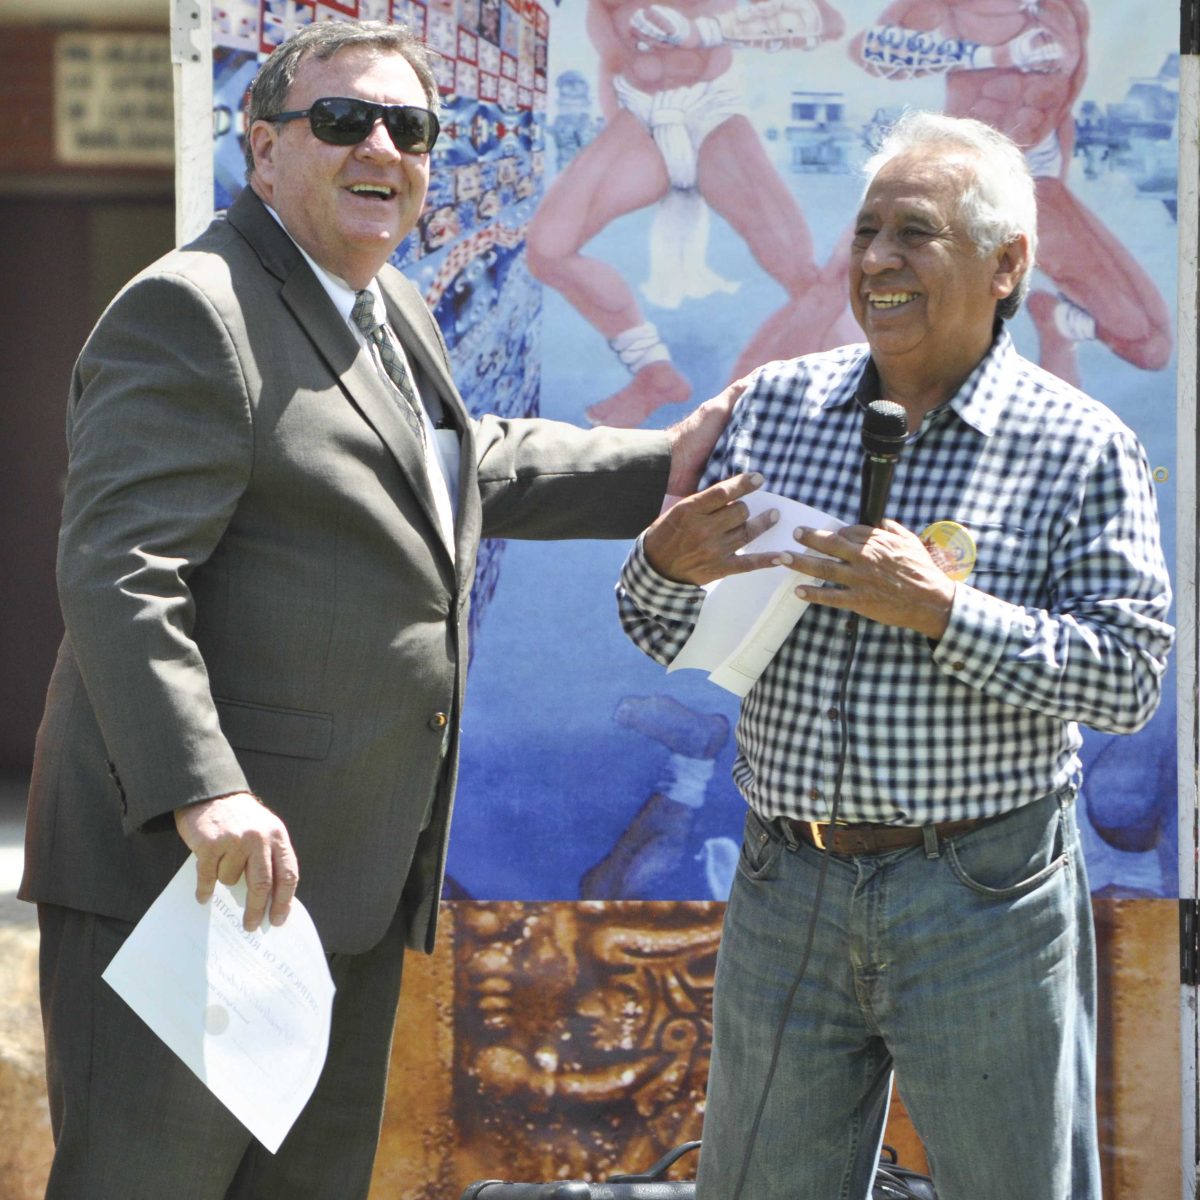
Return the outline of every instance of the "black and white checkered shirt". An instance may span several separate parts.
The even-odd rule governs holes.
[[[958,584],[948,628],[936,645],[914,631],[862,620],[847,695],[848,747],[840,820],[908,824],[996,815],[1031,801],[1078,777],[1079,722],[1110,732],[1140,729],[1156,708],[1173,632],[1166,620],[1171,596],[1148,465],[1136,436],[1104,407],[1021,357],[1004,331],[952,401],[926,416],[896,467],[887,513],[918,534],[934,521],[952,520],[968,528],[977,545],[977,565],[968,582]],[[860,493],[862,407],[869,350],[860,344],[759,368],[707,467],[704,486],[739,472],[761,471],[767,488],[853,522]],[[747,801],[765,818],[828,819],[840,738],[836,689],[849,644],[848,613],[812,604],[742,704],[734,777]],[[639,648],[665,665],[689,636],[704,593],[699,588],[665,579],[649,568],[639,542],[625,564],[617,591],[622,624]]]

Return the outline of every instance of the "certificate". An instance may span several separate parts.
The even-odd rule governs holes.
[[[211,900],[202,905],[195,900],[196,860],[192,855],[158,897],[101,976],[267,1149],[274,1153],[313,1092],[327,1053],[334,987],[316,930],[306,909],[294,900],[286,924],[247,931],[242,928],[246,891],[244,879],[231,888],[218,882]]]

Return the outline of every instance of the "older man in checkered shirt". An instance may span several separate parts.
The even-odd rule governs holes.
[[[834,514],[852,514],[858,504],[863,407],[880,398],[903,406],[909,433],[880,525],[797,531],[797,552],[779,557],[818,581],[797,588],[812,603],[743,703],[734,776],[749,806],[740,865],[728,905],[716,981],[713,1055],[697,1194],[704,1200],[862,1200],[870,1191],[893,1075],[929,1154],[940,1200],[1101,1200],[1094,1094],[1095,947],[1088,888],[1073,812],[1079,780],[1079,722],[1114,733],[1138,730],[1155,711],[1173,633],[1166,620],[1171,597],[1145,454],[1134,435],[1101,405],[1019,356],[1005,328],[1027,290],[1037,237],[1034,187],[1017,146],[978,122],[919,113],[902,118],[871,163],[850,251],[849,300],[868,342],[759,368],[707,468],[707,490],[667,511],[641,538],[617,588],[623,626],[642,651],[668,664],[689,636],[704,594],[698,585],[739,568],[730,556],[771,517],[749,521],[741,497],[760,485]],[[929,550],[943,534],[962,552],[956,563]]]

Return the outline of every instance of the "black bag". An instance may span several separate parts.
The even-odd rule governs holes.
[[[689,1141],[675,1148],[644,1173],[615,1175],[603,1182],[566,1181],[539,1184],[485,1181],[472,1184],[462,1194],[460,1200],[695,1200],[695,1181],[670,1181],[662,1178],[670,1166],[684,1154],[699,1147],[701,1141]]]
[[[929,1177],[898,1165],[898,1155],[892,1147],[884,1145],[872,1189],[872,1200],[937,1200],[932,1181]]]
[[[644,1173],[616,1175],[603,1182],[563,1181],[552,1183],[514,1183],[491,1180],[472,1183],[462,1194],[459,1200],[695,1200],[695,1181],[673,1181],[662,1178],[670,1166],[684,1154],[700,1147],[700,1141],[690,1141],[677,1147]],[[932,1182],[928,1177],[898,1165],[898,1157],[894,1149],[885,1145],[872,1190],[872,1200],[937,1200]]]

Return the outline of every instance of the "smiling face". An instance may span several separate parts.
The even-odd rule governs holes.
[[[959,200],[973,179],[966,152],[946,147],[924,145],[888,161],[871,182],[856,220],[849,274],[851,307],[868,340],[886,387],[890,378],[924,381],[931,407],[952,395],[987,352],[992,340],[997,300],[1013,291],[1024,265],[1024,238],[982,255],[968,235]]]
[[[291,236],[324,268],[359,289],[367,284],[385,263],[399,242],[415,227],[429,183],[429,156],[398,151],[380,120],[363,142],[353,146],[332,146],[315,138],[305,118],[281,124],[257,120],[249,131],[256,165],[249,184],[278,214]],[[302,60],[283,109],[303,110],[320,97],[352,97],[383,103],[428,107],[428,101],[418,77],[402,55],[352,45],[323,60],[310,55]]]

